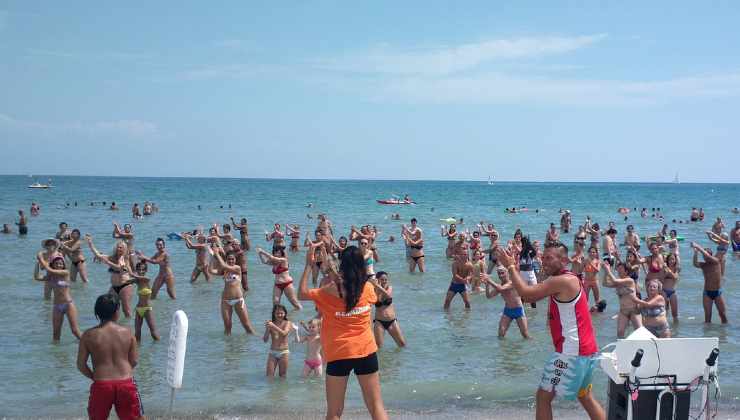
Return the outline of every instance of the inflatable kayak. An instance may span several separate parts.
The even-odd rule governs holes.
[[[457,223],[457,219],[450,217],[451,218],[446,218],[440,219],[441,222],[448,223],[448,224]]]
[[[409,201],[397,200],[390,199],[388,200],[376,200],[378,204],[389,205],[402,205],[417,204],[413,201]]]

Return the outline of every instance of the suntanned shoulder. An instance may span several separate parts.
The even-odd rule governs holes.
[[[550,276],[547,280],[547,282],[551,282],[552,285],[557,292],[555,293],[557,300],[565,301],[570,300],[575,298],[580,290],[581,286],[579,278],[573,274],[569,273],[564,273],[554,276]]]

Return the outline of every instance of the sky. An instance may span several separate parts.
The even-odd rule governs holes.
[[[322,1],[300,2],[46,2],[0,1],[0,151],[4,156],[0,174],[30,174],[276,178],[409,179],[539,181],[615,181],[670,182],[678,172],[682,182],[740,182],[740,30],[739,2],[598,2],[384,1],[362,2]]]

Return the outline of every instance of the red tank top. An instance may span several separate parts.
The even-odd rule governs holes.
[[[593,330],[587,297],[581,285],[579,293],[574,299],[568,302],[559,302],[554,296],[550,296],[548,313],[550,330],[556,352],[566,355],[588,356],[598,352],[598,347]],[[560,274],[568,274],[578,278],[574,273],[565,270]]]

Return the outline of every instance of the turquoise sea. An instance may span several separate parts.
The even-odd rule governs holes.
[[[276,223],[300,223],[303,232],[312,231],[316,221],[307,219],[306,213],[328,212],[338,234],[347,234],[350,225],[375,224],[381,232],[381,240],[392,234],[398,238],[401,224],[416,216],[426,235],[427,274],[408,274],[402,243],[379,243],[381,262],[375,268],[390,272],[398,318],[409,344],[400,351],[389,338],[380,354],[382,390],[387,406],[393,410],[479,410],[530,406],[544,360],[552,348],[545,321],[546,305],[528,311],[533,339],[523,341],[514,325],[504,340],[496,336],[503,301],[474,295],[471,310],[466,312],[457,298],[449,312],[442,311],[443,298],[450,281],[450,264],[444,255],[446,242],[439,234],[440,218],[463,217],[470,229],[480,220],[493,223],[506,240],[519,228],[534,239],[543,239],[549,222],[559,222],[559,208],[571,208],[576,225],[589,216],[603,226],[614,220],[622,239],[626,224],[615,210],[619,207],[660,207],[669,225],[687,239],[681,244],[682,270],[679,292],[681,322],[673,331],[680,337],[718,336],[720,340],[720,379],[724,403],[734,405],[740,390],[740,355],[738,339],[738,313],[733,306],[740,298],[740,289],[734,284],[740,275],[740,262],[729,257],[724,290],[729,304],[730,325],[704,325],[701,307],[702,274],[691,266],[690,240],[709,245],[705,232],[717,216],[723,218],[729,229],[739,217],[729,210],[740,205],[740,184],[520,183],[409,181],[343,181],[165,178],[55,177],[51,191],[25,188],[34,180],[26,176],[0,176],[0,223],[15,223],[18,208],[27,210],[33,200],[41,205],[41,215],[30,219],[29,236],[0,235],[0,282],[3,292],[0,331],[0,416],[85,416],[89,383],[75,368],[77,344],[65,321],[61,344],[51,343],[51,303],[42,299],[42,285],[32,280],[34,258],[42,239],[53,236],[61,220],[95,237],[97,246],[105,253],[113,247],[112,222],[133,223],[137,247],[151,256],[157,236],[228,221],[230,216],[248,218],[253,245],[267,245],[261,233]],[[305,348],[293,345],[288,380],[268,380],[263,376],[268,346],[258,336],[247,337],[237,323],[234,336],[224,338],[219,309],[222,281],[188,283],[195,256],[181,242],[167,241],[177,281],[177,301],[171,301],[163,292],[153,306],[163,342],[152,342],[145,331],[136,376],[147,415],[164,415],[171,395],[165,379],[169,325],[173,312],[181,308],[188,314],[190,326],[183,388],[176,393],[175,414],[200,416],[315,411],[324,408],[323,383],[300,378]],[[254,325],[260,327],[270,315],[273,276],[251,251],[249,257],[250,288],[247,303]],[[72,285],[72,295],[79,309],[81,328],[94,326],[93,299],[109,289],[109,277],[102,265],[90,264],[91,283]],[[617,299],[614,292],[606,288],[607,312],[593,318],[601,347],[615,340]],[[131,220],[130,205],[147,200],[157,203],[160,213],[142,220]],[[628,218],[641,235],[653,233],[663,225],[655,219],[639,217],[639,210]],[[414,206],[381,206],[374,200],[408,193],[419,203]],[[673,219],[687,220],[691,207],[704,207],[706,220],[695,224],[669,223]],[[347,408],[363,407],[361,396],[354,380],[348,393]],[[606,377],[601,371],[595,377],[596,394],[605,401]],[[303,269],[303,252],[292,256],[291,272],[296,279]],[[542,211],[508,215],[503,208],[517,205]],[[111,213],[100,202],[116,201],[123,210]],[[313,311],[291,312],[292,320],[308,319]],[[401,222],[390,220],[390,213],[400,212]],[[572,232],[563,241],[572,245]]]

